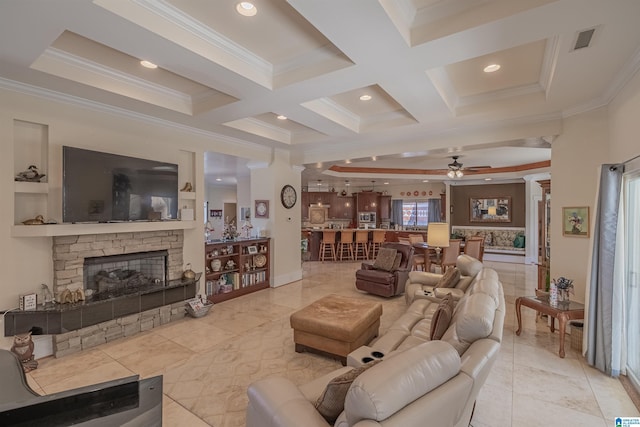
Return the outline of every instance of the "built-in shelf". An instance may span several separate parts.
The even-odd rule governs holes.
[[[14,181],[14,189],[15,193],[27,193],[40,194],[44,194],[48,193],[48,183],[44,182],[36,182]]]
[[[12,226],[12,237],[45,237],[75,235],[98,234],[151,231],[173,230],[186,229],[192,229],[196,227],[196,221],[134,221],[136,222],[116,223],[67,224],[22,225],[16,225]]]
[[[196,194],[195,192],[191,192],[181,191],[179,194],[179,198],[183,200],[195,200],[196,198]]]

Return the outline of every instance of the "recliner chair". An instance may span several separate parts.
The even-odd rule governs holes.
[[[379,296],[390,297],[404,293],[405,284],[412,267],[414,248],[411,246],[393,242],[387,242],[382,245],[383,248],[392,248],[402,255],[398,269],[390,271],[380,270],[374,268],[373,264],[367,263],[362,263],[361,269],[356,271],[356,288]]]

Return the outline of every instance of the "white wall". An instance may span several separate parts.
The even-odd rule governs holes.
[[[3,276],[0,285],[0,310],[10,309],[17,306],[19,294],[38,290],[41,283],[52,284],[52,242],[50,237],[18,238],[11,236],[11,226],[14,222],[14,174],[13,123],[16,119],[48,126],[49,151],[48,156],[49,200],[48,217],[61,221],[61,146],[68,145],[132,156],[177,163],[187,151],[193,153],[193,183],[196,189],[196,199],[192,201],[195,206],[196,224],[203,224],[204,180],[204,151],[214,151],[262,161],[270,158],[270,152],[260,147],[252,148],[247,144],[231,144],[216,140],[214,135],[207,135],[201,132],[192,134],[170,125],[164,125],[157,119],[135,120],[112,108],[104,108],[86,103],[81,106],[57,100],[57,95],[46,92],[42,96],[28,95],[0,88],[0,193],[3,202],[0,206],[0,268]],[[190,262],[196,271],[204,271],[203,227],[198,226],[193,229],[185,230],[184,263]]]
[[[562,207],[575,207],[588,206],[590,210],[590,228],[593,230],[594,210],[597,186],[599,178],[599,166],[607,161],[609,154],[609,142],[607,110],[603,108],[564,119],[562,132],[552,144],[551,177],[551,278],[566,277],[574,280],[575,294],[573,299],[583,302],[585,297],[585,285],[587,281],[590,249],[592,245],[592,237],[588,238],[562,235]]]
[[[625,161],[640,154],[640,73],[637,73],[633,79],[628,83],[609,106],[610,122],[609,121],[610,133],[610,139],[609,143],[610,149],[610,163],[621,162]]]
[[[271,240],[272,266],[272,286],[278,286],[302,279],[301,253],[300,249],[301,223],[301,174],[302,168],[290,165],[289,153],[279,150],[274,150],[272,161],[268,165],[257,165],[251,166],[251,193],[252,203],[257,199],[269,200],[269,219],[252,219],[253,226],[268,230]],[[280,194],[282,187],[287,184],[292,185],[298,194],[298,201],[292,209],[285,209],[280,200]],[[252,204],[252,216],[256,215]]]

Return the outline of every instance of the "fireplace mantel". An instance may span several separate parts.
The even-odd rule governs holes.
[[[120,223],[102,223],[80,224],[55,224],[33,225],[16,225],[12,226],[12,237],[45,237],[77,235],[100,234],[151,231],[178,230],[191,229],[196,228],[196,221],[139,221]]]

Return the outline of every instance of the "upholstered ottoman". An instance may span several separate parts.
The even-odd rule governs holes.
[[[347,355],[357,348],[368,343],[377,336],[383,307],[380,303],[333,294],[322,298],[306,307],[292,314],[290,318],[290,324],[294,331],[295,352],[308,351],[329,356],[341,361],[345,366]]]

